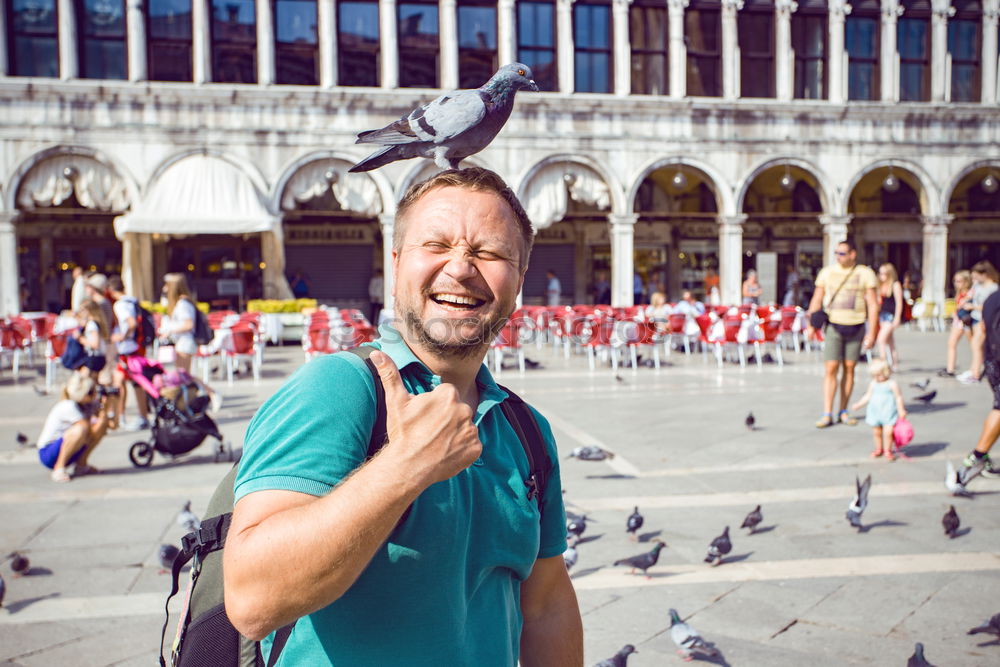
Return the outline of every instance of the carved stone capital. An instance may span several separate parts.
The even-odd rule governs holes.
[[[828,0],[828,12],[831,20],[836,20],[843,21],[846,16],[852,12],[852,6],[845,0]]]
[[[775,5],[776,14],[780,18],[787,18],[798,9],[798,3],[794,0],[776,0]]]
[[[984,0],[983,5],[983,17],[985,21],[995,23],[1000,15],[1000,0]]]
[[[744,0],[722,0],[722,6],[723,14],[733,15],[744,7]]]
[[[881,11],[883,23],[891,24],[892,25],[896,24],[898,17],[903,15],[905,10],[902,4],[897,0],[882,0]]]
[[[636,224],[639,218],[639,214],[629,214],[623,215],[611,214],[607,217],[609,222],[613,228],[617,226],[626,226],[630,228]]]
[[[671,13],[683,12],[689,5],[689,0],[667,0],[668,8]]]
[[[935,18],[942,19],[946,19],[955,15],[956,11],[955,7],[951,6],[951,0],[932,0],[932,11]]]

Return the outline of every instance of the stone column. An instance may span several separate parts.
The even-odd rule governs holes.
[[[846,15],[851,13],[852,7],[844,0],[828,0],[829,21],[828,26],[828,42],[829,48],[827,64],[828,70],[828,98],[830,102],[840,104],[847,101],[847,74],[848,70],[847,55],[845,51],[845,25]]]
[[[722,66],[723,99],[734,99],[740,96],[740,55],[738,41],[737,12],[743,8],[744,4],[743,0],[722,0],[721,24],[722,51],[721,49]]]
[[[386,309],[392,309],[394,300],[393,293],[393,282],[394,276],[393,271],[392,242],[394,231],[394,227],[395,215],[390,213],[383,213],[378,216],[383,242],[383,268],[384,292],[383,307]]]
[[[668,0],[669,20],[668,24],[669,36],[669,75],[670,97],[677,98],[682,98],[686,96],[687,55],[684,28],[684,13],[689,4],[689,0]]]
[[[395,0],[379,0],[380,34],[381,68],[381,88],[395,88],[399,86],[398,50],[397,9]]]
[[[497,35],[498,61],[500,66],[517,61],[517,40],[515,6],[514,0],[499,0],[497,10]]]
[[[742,225],[748,217],[744,214],[733,216],[720,216],[718,220],[719,224],[720,296],[722,305],[733,305],[741,303],[743,240]]]
[[[940,102],[950,99],[951,90],[946,90],[946,83],[950,81],[949,71],[950,67],[948,55],[948,39],[947,26],[949,17],[954,16],[956,9],[950,5],[950,0],[932,0],[931,39],[931,102]]]
[[[271,85],[275,82],[276,64],[274,20],[271,0],[256,0],[257,26],[257,71],[258,85],[265,86]]]
[[[793,0],[776,0],[775,7],[775,47],[776,65],[775,69],[776,83],[776,96],[778,100],[787,101],[792,99],[794,90],[794,57],[792,49],[791,30],[791,14],[797,10],[798,4]]]
[[[59,70],[61,79],[65,80],[79,77],[78,46],[78,32],[76,18],[75,4],[73,0],[57,0],[58,24]]]
[[[139,300],[153,300],[153,263],[151,234],[127,232],[122,240],[122,247],[123,263],[121,275],[126,293]]]
[[[837,245],[848,237],[848,226],[852,218],[852,215],[820,215],[819,220],[823,229],[823,266],[831,265],[835,260],[834,252]]]
[[[338,82],[337,41],[337,14],[335,0],[319,0],[317,9],[319,73],[320,86],[324,88],[331,88],[336,86]]]
[[[634,271],[634,228],[639,216],[635,214],[623,215],[610,214],[608,218],[610,226],[611,254],[611,305],[617,307],[624,307],[634,305],[633,281]]]
[[[947,247],[948,229],[952,219],[953,215],[923,216],[923,230],[922,269],[924,284],[922,293],[924,300],[934,302],[937,306],[939,315],[942,311],[948,282],[947,269]]]
[[[881,46],[880,59],[881,101],[886,102],[896,102],[899,98],[899,58],[897,46],[897,27],[898,17],[903,14],[904,8],[898,0],[882,0],[881,23]]]
[[[439,0],[440,24],[439,46],[440,50],[440,87],[445,90],[453,90],[458,88],[459,70],[457,11],[457,0]]]
[[[16,232],[13,222],[16,212],[0,212],[0,317],[14,315],[20,312],[20,298]]]
[[[575,92],[575,50],[574,46],[572,9],[574,0],[556,0],[557,50],[557,63],[559,92],[566,94]]]
[[[293,299],[294,297],[285,275],[285,251],[283,239],[282,227],[280,226],[274,230],[261,232],[260,236],[261,242],[261,255],[264,265],[262,278],[263,282],[263,295],[265,299]]]
[[[148,80],[146,23],[144,17],[142,0],[127,0],[127,40],[128,62],[128,80],[133,81],[143,81]]]
[[[211,52],[211,22],[210,9],[208,0],[192,0],[192,27],[193,43],[192,47],[193,69],[193,79],[195,83],[206,83],[212,81]]]
[[[614,93],[619,96],[628,96],[631,92],[631,53],[629,37],[629,8],[633,0],[613,0],[612,5]]]
[[[1000,0],[984,0],[983,5],[981,71],[982,75],[981,86],[981,94],[982,104],[993,105],[997,103],[998,63],[998,16],[1000,16]]]

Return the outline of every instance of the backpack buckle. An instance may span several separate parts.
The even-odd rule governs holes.
[[[536,477],[533,473],[525,483],[528,490],[526,498],[530,501],[539,497],[538,481]]]

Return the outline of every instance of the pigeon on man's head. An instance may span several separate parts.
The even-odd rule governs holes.
[[[930,378],[926,378],[925,380],[911,383],[910,386],[918,389],[922,391],[925,391],[929,385],[931,380]]]
[[[178,525],[182,526],[188,533],[194,532],[200,529],[201,525],[200,519],[191,510],[191,501],[187,501],[182,509],[178,514],[176,520]]]
[[[718,657],[719,651],[712,645],[704,640],[694,628],[681,620],[679,613],[672,607],[669,611],[671,622],[670,631],[672,640],[678,648],[678,652],[685,661],[691,661],[695,655],[711,658]]]
[[[613,566],[628,565],[631,569],[631,573],[634,573],[636,569],[641,569],[648,580],[651,578],[646,571],[657,563],[661,549],[667,545],[662,540],[656,539],[652,550],[644,553],[614,561]]]
[[[370,171],[395,161],[419,157],[431,158],[440,169],[457,169],[462,160],[486,148],[503,127],[511,113],[516,92],[522,89],[538,90],[529,67],[519,62],[502,66],[481,88],[460,90],[447,93],[403,116],[398,120],[380,129],[361,132],[355,142],[377,144],[384,147],[349,168],[350,172]]]
[[[574,546],[570,545],[563,553],[564,563],[568,571],[577,564],[578,554],[577,550]]]
[[[8,555],[11,561],[10,567],[16,576],[23,576],[29,571],[30,565],[29,559],[25,556],[15,551]]]
[[[705,560],[705,562],[715,565],[721,564],[723,557],[729,553],[732,549],[732,545],[729,536],[729,526],[726,526],[722,534],[715,538],[710,545]]]
[[[636,539],[636,533],[642,526],[644,522],[644,517],[639,512],[636,505],[633,512],[627,519],[627,533],[629,533],[631,538]]]
[[[973,477],[967,474],[963,475],[958,472],[950,460],[946,462],[946,470],[945,485],[948,491],[954,496],[967,497],[973,496],[966,488],[966,483]]]
[[[596,445],[590,446],[581,446],[573,449],[567,458],[576,458],[583,461],[601,461],[607,459],[613,459],[615,454]]]
[[[180,553],[179,548],[171,544],[161,544],[158,552],[158,556],[161,567],[160,574],[163,574],[169,571],[171,571],[175,560]]]
[[[907,667],[935,667],[927,661],[924,655],[924,645],[920,642],[916,642],[913,655],[908,660]]]
[[[1000,640],[1000,613],[994,615],[989,619],[983,622],[981,625],[971,629],[966,633],[969,635],[973,635],[982,633],[994,635]]]
[[[860,529],[862,528],[861,517],[868,504],[868,495],[871,485],[871,477],[869,474],[863,483],[856,477],[856,493],[846,513],[846,518],[853,527]]]
[[[594,665],[594,667],[626,667],[629,655],[633,653],[639,653],[632,644],[627,644],[613,656]]]
[[[757,505],[755,509],[750,511],[746,516],[740,528],[748,528],[751,535],[756,531],[756,527],[762,522],[762,518],[761,505]]]
[[[956,537],[956,532],[960,525],[960,520],[955,509],[954,505],[950,505],[948,512],[946,512],[942,519],[942,524],[944,528],[944,532],[952,539]]]
[[[934,390],[915,397],[915,400],[921,401],[926,405],[930,404],[932,400],[933,401],[937,394],[937,390]]]
[[[756,420],[751,410],[745,419],[745,424],[748,430],[753,431],[755,427]]]

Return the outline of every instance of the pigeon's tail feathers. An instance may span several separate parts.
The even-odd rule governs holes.
[[[966,633],[969,635],[974,635],[982,633],[988,633],[993,634],[996,632],[987,624],[985,624],[971,629]]]
[[[382,128],[364,131],[357,135],[356,143],[374,143],[386,145],[403,144],[419,140],[410,125],[409,119],[406,115],[398,120]]]
[[[378,151],[363,159],[349,169],[348,171],[353,173],[370,171],[381,167],[401,159],[406,159],[413,156],[403,154],[399,146],[394,145],[390,145]]]
[[[709,553],[704,560],[704,562],[709,563],[713,562],[713,559],[714,561],[716,557],[713,553]]]

